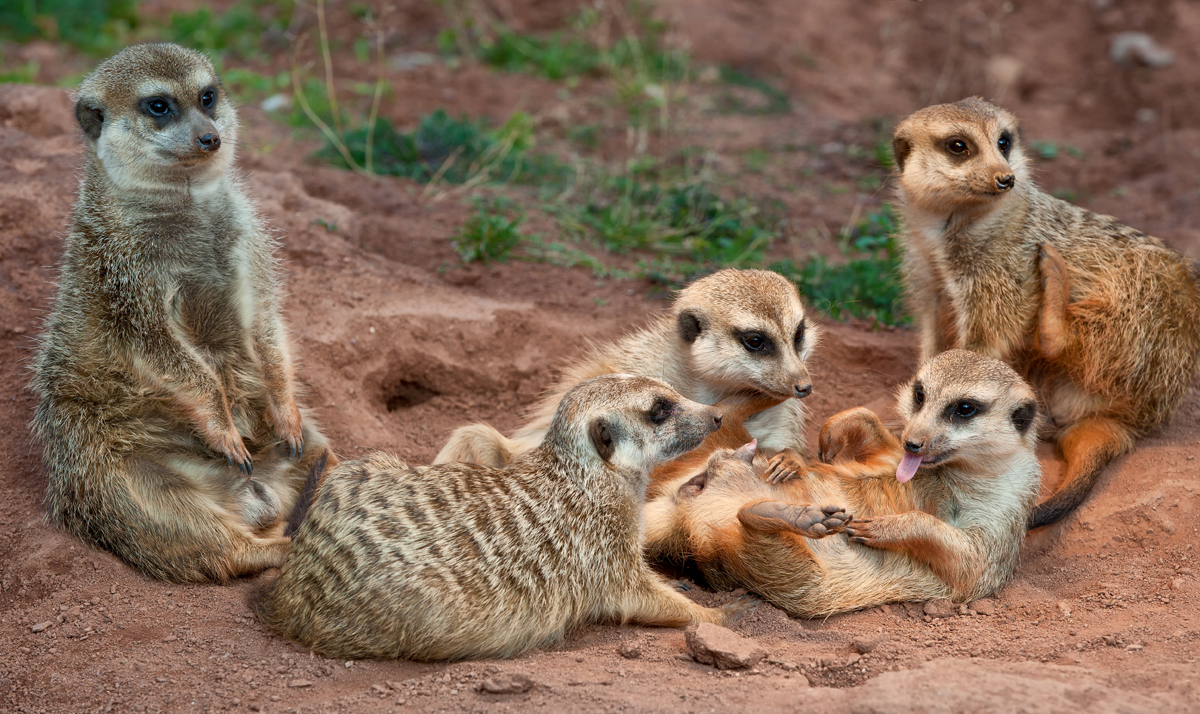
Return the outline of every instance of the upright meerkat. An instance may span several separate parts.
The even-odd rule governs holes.
[[[922,359],[949,348],[969,349],[1004,360],[1033,383],[1057,432],[1057,443],[1067,463],[1063,486],[1031,514],[1030,528],[1054,523],[1075,508],[1086,496],[1108,462],[1133,448],[1134,440],[1169,419],[1195,376],[1200,345],[1200,286],[1186,262],[1155,238],[1044,193],[1033,184],[1014,115],[976,98],[920,110],[902,121],[895,131],[894,146],[903,211],[905,255],[902,269],[912,309],[920,329]]]
[[[381,452],[341,464],[327,475],[298,531],[278,577],[263,589],[256,606],[267,627],[324,655],[341,658],[403,658],[435,660],[509,656],[556,641],[575,625],[604,620],[667,626],[723,621],[724,612],[699,606],[666,585],[646,564],[641,551],[641,510],[650,469],[691,449],[721,425],[718,409],[691,402],[658,380],[618,374],[595,377],[567,392],[541,444],[503,468],[458,463],[412,468]]]
[[[238,128],[236,114],[206,57],[170,43],[131,46],[98,66],[79,86],[76,114],[83,132],[86,157],[80,194],[65,245],[58,294],[41,339],[32,387],[41,396],[32,427],[43,443],[49,480],[46,501],[51,519],[75,536],[113,553],[148,575],[171,581],[220,581],[280,565],[290,541],[281,535],[310,463],[324,452],[324,440],[297,406],[292,367],[280,312],[276,241],[261,227],[233,165]]]
[[[1036,455],[1037,408],[1033,389],[1003,362],[959,349],[935,357],[899,392],[898,409],[905,423],[901,444],[869,409],[852,409],[833,416],[822,428],[821,449],[827,459],[841,453],[851,460],[808,465],[780,484],[765,479],[765,460],[755,460],[755,445],[714,453],[705,471],[693,477],[681,476],[645,507],[647,550],[651,556],[675,560],[693,559],[716,587],[745,587],[796,616],[815,617],[892,602],[946,597],[962,602],[992,594],[1014,573],[1029,514],[1037,497],[1040,469]]]
[[[534,409],[527,424],[508,439],[485,423],[456,429],[433,463],[462,462],[501,466],[541,443],[563,393],[579,382],[601,374],[621,372],[662,379],[688,399],[708,405],[749,390],[778,398],[782,402],[751,417],[745,426],[767,454],[789,451],[807,455],[804,437],[805,410],[799,400],[813,391],[807,363],[819,338],[819,327],[808,320],[795,285],[770,271],[725,269],[695,281],[680,292],[669,312],[645,328],[607,345],[599,346],[570,368]]]

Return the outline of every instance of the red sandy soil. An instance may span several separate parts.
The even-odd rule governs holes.
[[[1108,470],[1087,504],[1060,525],[1031,535],[1017,577],[990,602],[995,613],[926,618],[919,604],[898,604],[818,621],[797,620],[763,603],[733,627],[766,647],[769,657],[749,672],[720,672],[687,659],[682,631],[610,626],[586,626],[559,646],[506,661],[435,664],[327,660],[264,632],[246,606],[255,578],[225,586],[178,586],[152,581],[46,525],[40,503],[46,480],[27,428],[34,402],[26,387],[35,336],[54,289],[56,263],[76,190],[81,155],[70,103],[62,89],[0,86],[0,396],[11,405],[0,413],[0,490],[0,710],[25,712],[158,711],[372,712],[613,711],[719,712],[757,709],[837,712],[1200,712],[1198,537],[1200,530],[1200,390],[1190,391],[1173,421]],[[1188,3],[1071,2],[1053,11],[1022,3],[1010,14],[1001,3],[863,2],[862,9],[826,2],[746,2],[666,4],[662,10],[689,34],[697,58],[773,73],[800,101],[793,113],[781,117],[708,116],[693,125],[700,142],[726,158],[796,140],[814,148],[869,136],[868,119],[901,115],[931,101],[999,92],[986,67],[995,56],[1016,57],[1022,67],[1004,102],[1025,119],[1025,138],[1067,142],[1085,152],[1040,165],[1043,186],[1073,191],[1087,206],[1117,215],[1196,258],[1200,247],[1198,91],[1193,69],[1200,53],[1200,11]],[[305,161],[312,145],[246,111],[242,162],[263,213],[282,237],[288,289],[287,313],[306,396],[338,452],[348,456],[383,447],[416,464],[430,460],[454,426],[481,419],[508,430],[555,375],[555,365],[591,340],[614,338],[664,308],[663,296],[645,282],[598,280],[588,271],[521,262],[463,268],[447,240],[467,214],[457,200],[436,201],[411,181],[365,178]],[[892,388],[915,368],[914,333],[831,323],[814,362],[813,428],[842,408],[861,405],[887,412]],[[554,85],[470,67],[454,72],[439,66],[389,78],[396,90],[386,113],[401,125],[439,106],[502,118],[533,95],[557,102]],[[836,232],[856,206],[876,206],[888,193],[856,194],[853,181],[865,170],[816,149],[772,158],[794,236]],[[1178,54],[1166,70],[1118,70],[1105,55],[1113,31],[1146,29]],[[573,4],[502,3],[509,21],[530,31],[552,26]],[[498,695],[477,691],[479,681],[496,672],[527,673],[537,685],[527,693]],[[412,4],[414,46],[421,47],[440,20]],[[1043,453],[1049,492],[1062,466],[1048,447]],[[737,597],[696,587],[690,594],[710,605]],[[624,659],[618,649],[630,639],[642,645],[639,659]],[[1138,122],[1138,108],[1155,109],[1154,121]],[[786,167],[808,161],[811,179]]]

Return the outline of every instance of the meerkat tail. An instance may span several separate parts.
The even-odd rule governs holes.
[[[513,454],[526,450],[514,448],[516,444],[488,424],[478,423],[455,429],[447,443],[434,459],[433,464],[456,463],[471,463],[498,468],[503,468],[512,462]]]
[[[1028,520],[1028,529],[1033,529],[1055,523],[1079,506],[1089,493],[1109,462],[1133,448],[1134,437],[1127,427],[1113,420],[1101,418],[1093,418],[1081,422],[1069,428],[1059,437],[1058,444],[1067,463],[1066,475],[1060,488],[1047,500],[1037,505]]]
[[[290,516],[284,533],[284,537],[291,537],[303,521],[312,503],[315,493],[323,479],[330,453],[326,451],[310,466],[303,489],[298,498]]]

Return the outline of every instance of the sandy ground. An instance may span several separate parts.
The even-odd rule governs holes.
[[[53,294],[56,262],[76,189],[80,153],[70,103],[60,89],[0,86],[0,395],[10,406],[0,411],[0,623],[0,710],[27,712],[156,711],[627,711],[713,712],[758,709],[842,712],[1200,711],[1200,588],[1195,577],[1200,516],[1200,390],[1191,390],[1173,421],[1110,469],[1084,507],[1057,527],[1031,535],[1017,577],[980,612],[927,618],[918,604],[898,604],[818,621],[796,620],[763,603],[733,629],[758,641],[770,655],[751,672],[724,673],[689,660],[681,631],[609,626],[585,627],[559,646],[508,661],[441,664],[326,660],[263,632],[246,605],[254,578],[228,586],[184,587],[153,582],[46,525],[40,503],[46,480],[27,428],[33,406],[26,372],[43,312]],[[309,163],[286,131],[250,117],[242,161],[265,216],[282,235],[289,290],[287,313],[306,397],[338,451],[346,456],[384,447],[415,463],[428,462],[453,427],[479,419],[508,430],[555,374],[554,365],[592,339],[612,339],[665,307],[662,294],[637,281],[599,281],[588,272],[523,262],[463,268],[446,241],[466,214],[457,201],[432,202],[410,181],[367,179]],[[1021,77],[1008,97],[1032,137],[1069,142],[1085,154],[1041,165],[1042,185],[1074,190],[1089,207],[1111,212],[1196,256],[1200,131],[1195,122],[1196,86],[1184,71],[1200,30],[1189,4],[1074,3],[1062,11],[1093,30],[1052,45],[1019,32],[1045,19],[1033,8],[1013,13],[1003,52],[1023,51]],[[797,134],[816,147],[855,136],[865,118],[915,109],[934,94],[988,93],[986,59],[998,53],[988,24],[962,9],[941,18],[934,4],[876,3],[860,18],[826,9],[847,33],[862,24],[884,40],[845,66],[843,87],[780,49],[811,41],[806,51],[837,60],[845,50],[812,29],[822,3],[806,3],[793,24],[783,22],[792,3],[732,3],[685,18],[702,57],[774,70],[805,101],[791,115],[770,118],[716,117],[705,126],[713,146],[728,154]],[[914,369],[915,335],[908,329],[882,330],[832,323],[814,361],[813,427],[842,408],[861,405],[887,411],[892,388]],[[472,68],[448,78],[431,71],[408,77],[415,99],[389,110],[398,122],[446,102],[428,87],[486,88],[474,100],[506,116],[522,86],[554,97],[546,88]],[[1115,74],[1103,52],[1112,29],[1158,29],[1181,55],[1177,67],[1141,77]],[[838,228],[858,198],[815,190],[788,197],[787,208],[799,226]],[[958,57],[903,44],[958,17]],[[537,685],[526,693],[498,695],[477,691],[478,682],[497,672],[527,673]],[[764,37],[759,57],[725,57],[739,41],[718,31],[735,25]],[[815,151],[817,183],[854,180],[853,169]],[[914,67],[913,76],[868,93],[857,84],[899,65]],[[1062,465],[1045,449],[1046,487],[1051,490]],[[736,597],[695,587],[690,594],[711,605]],[[624,659],[618,651],[630,639],[642,645],[639,659]],[[519,19],[541,17],[522,3],[509,3]],[[1133,118],[1145,106],[1157,107],[1156,124]],[[991,18],[1001,5],[967,3]],[[1089,60],[1072,71],[1067,65],[1072,51]]]

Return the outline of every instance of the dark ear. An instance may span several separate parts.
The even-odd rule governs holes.
[[[893,150],[894,161],[898,171],[903,171],[904,164],[911,152],[912,148],[910,140],[902,135],[895,135],[892,146]]]
[[[681,312],[678,317],[678,327],[680,336],[686,343],[691,344],[696,340],[703,330],[703,324],[699,312],[695,310],[689,309]]]
[[[594,446],[599,456],[606,462],[611,458],[615,450],[615,435],[609,425],[602,419],[596,419],[591,424],[589,428],[589,435]]]
[[[98,107],[93,106],[81,99],[76,104],[75,111],[77,119],[83,131],[90,139],[94,140],[98,139],[101,134],[104,117],[103,110]]]
[[[1037,412],[1036,403],[1031,400],[1023,404],[1013,411],[1012,416],[1012,420],[1015,427],[1022,435],[1027,432],[1036,416]]]

